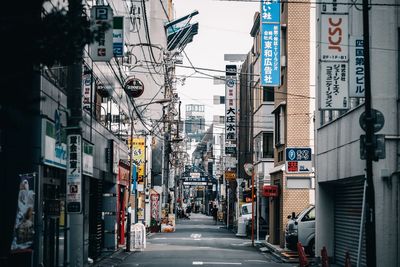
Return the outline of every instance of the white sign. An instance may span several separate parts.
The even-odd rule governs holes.
[[[339,61],[343,62],[348,60],[348,15],[326,14],[321,14],[321,50],[320,61]]]
[[[101,27],[100,26],[105,23],[111,26],[108,30],[99,32],[99,39],[94,41],[90,46],[90,56],[93,61],[99,61],[106,62],[110,61],[113,56],[113,11],[110,6],[94,6],[91,10],[91,20],[93,24],[92,30],[98,31]]]
[[[349,66],[350,74],[349,97],[365,97],[365,91],[364,76],[365,74],[364,61],[363,36],[356,37],[354,36],[350,36],[350,53]]]
[[[56,133],[55,135],[56,129],[55,124],[49,120],[43,119],[42,124],[43,133],[42,136],[43,140],[42,145],[43,160],[44,164],[52,166],[63,169],[66,169],[67,155],[67,144],[60,142],[56,142]]]
[[[237,161],[236,157],[232,157],[226,156],[225,159],[225,168],[236,168]]]
[[[321,10],[322,13],[348,13],[349,7],[348,0],[333,0],[329,1],[326,1],[322,3],[321,4],[322,7]]]
[[[82,198],[81,194],[82,188],[82,141],[80,135],[68,135],[67,140],[68,155],[67,158],[67,175],[66,179],[67,193],[66,199],[67,203],[67,212],[72,213],[80,213],[82,210]]]
[[[190,173],[190,176],[193,178],[200,178],[200,173]]]
[[[91,90],[92,84],[92,78],[91,71],[87,70],[85,70],[82,77],[82,87],[83,93],[82,102],[83,100],[82,107],[84,109],[89,109],[90,111],[91,105],[91,96],[92,88]]]
[[[236,65],[226,65],[226,73],[225,98],[225,127],[226,125],[225,132],[225,141],[229,141],[233,140],[236,141],[236,116],[237,112],[236,101],[236,73],[237,69]]]
[[[347,109],[349,108],[348,85],[348,63],[342,62],[321,62],[320,99],[320,110],[334,110]]]
[[[86,175],[93,177],[93,169],[94,171],[93,164],[93,153],[94,145],[84,142],[83,157],[83,162],[82,166],[83,170],[83,174]]]

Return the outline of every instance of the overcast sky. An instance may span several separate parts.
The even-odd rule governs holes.
[[[193,41],[186,46],[185,51],[192,64],[196,67],[206,68],[220,70],[225,70],[225,65],[230,63],[224,61],[224,54],[247,54],[250,50],[252,46],[252,39],[250,35],[250,31],[253,24],[253,19],[254,13],[260,9],[260,2],[254,2],[218,1],[216,0],[174,0],[175,13],[175,17],[178,18],[188,14],[195,10],[199,10],[199,14],[192,19],[192,22],[199,22],[199,32],[194,37]],[[213,79],[204,75],[195,72],[191,69],[176,67],[176,73],[178,76],[182,75],[191,76],[186,79],[183,86],[178,82],[178,92],[182,102],[182,119],[185,115],[185,104],[204,104],[206,113],[206,129],[211,123],[214,115],[224,115],[223,105],[213,105],[213,95],[224,95],[225,85],[213,85]],[[217,75],[224,76],[224,72],[217,72],[203,71],[211,75]],[[190,64],[184,55],[183,66],[190,66]]]

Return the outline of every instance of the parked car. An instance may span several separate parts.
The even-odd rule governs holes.
[[[289,220],[286,226],[285,233],[286,247],[293,250],[297,249],[297,243],[300,242],[304,246],[307,253],[311,256],[315,256],[315,205],[310,205],[296,216],[294,212],[290,215],[288,217]]]

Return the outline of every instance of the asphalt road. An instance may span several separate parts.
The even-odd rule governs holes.
[[[178,220],[175,233],[160,233],[152,234],[147,240],[147,247],[142,251],[138,251],[131,254],[118,264],[119,267],[130,266],[169,266],[176,267],[199,266],[244,266],[265,266],[274,267],[295,266],[291,264],[278,263],[270,253],[261,253],[258,247],[251,247],[251,240],[236,237],[234,233],[223,228],[222,224],[215,225],[211,217],[200,214],[196,214],[192,213],[190,220]]]

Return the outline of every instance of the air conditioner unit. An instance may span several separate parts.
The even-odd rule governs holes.
[[[281,57],[281,67],[286,67],[287,66],[286,63],[286,56],[284,55],[282,56]]]

